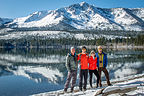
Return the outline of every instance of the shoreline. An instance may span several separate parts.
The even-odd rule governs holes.
[[[56,48],[61,49],[68,49],[72,46],[76,47],[77,48],[82,48],[80,47],[85,46],[89,49],[95,49],[98,47],[95,45],[82,45],[78,46],[72,45],[60,45],[54,46],[56,45],[52,46],[28,46],[30,47],[25,46],[21,46],[15,47],[16,46],[12,47],[9,46],[9,47],[0,46],[1,50],[3,48],[15,49],[24,48],[36,49],[34,48],[45,49],[46,48],[51,49],[55,48],[56,50]],[[110,46],[100,45],[105,49],[115,49],[116,51],[116,49],[120,50],[129,49],[144,49],[144,45],[142,46],[143,45],[138,46],[130,45],[118,45]]]
[[[93,91],[93,96],[102,95],[102,96],[106,96],[110,94],[121,94],[119,93],[125,94],[132,91],[138,90],[139,86],[143,87],[142,88],[142,92],[144,92],[144,73],[142,74],[135,75],[133,76],[129,76],[121,79],[111,80],[111,82],[113,86],[107,86],[106,81],[103,82],[103,87],[97,88],[96,87],[96,86],[93,87],[96,89],[91,89],[89,85],[87,87],[87,91],[85,92],[93,90],[92,93]],[[42,93],[31,95],[32,96],[64,96],[62,95],[66,96],[70,96],[68,95],[75,96],[79,96],[77,95],[73,95],[76,94],[83,94],[83,96],[87,96],[85,93],[85,95],[79,91],[78,86],[76,86],[74,92],[75,93],[71,93],[69,92],[70,90],[69,88],[68,91],[65,95],[63,92],[63,89],[61,90],[54,91]],[[128,85],[127,83],[129,82],[135,82],[133,81],[138,82],[142,81],[140,82],[142,83],[135,83],[137,84],[133,83]],[[123,85],[125,86],[118,86],[116,85],[120,85],[124,83],[126,83],[126,84]],[[94,83],[95,86],[96,84]],[[143,94],[144,96],[144,93]]]

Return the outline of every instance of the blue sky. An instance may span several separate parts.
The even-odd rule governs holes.
[[[93,5],[97,7],[106,8],[114,8],[118,7],[131,8],[144,8],[144,0],[0,0],[0,17],[5,18],[3,17],[8,18],[12,18],[23,17],[28,15],[36,11],[49,10],[53,10],[59,8],[68,6],[74,4],[78,3],[83,2],[83,1]]]

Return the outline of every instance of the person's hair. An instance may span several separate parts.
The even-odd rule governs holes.
[[[98,46],[97,49],[101,49],[100,48],[102,49],[102,46]]]
[[[74,47],[71,47],[70,50],[75,49]]]
[[[86,49],[86,47],[84,46],[82,46],[82,49]]]
[[[94,53],[95,55],[95,51],[93,49],[90,53],[90,55]]]

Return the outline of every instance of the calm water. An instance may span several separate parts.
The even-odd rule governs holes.
[[[14,49],[12,50],[0,49],[0,96],[25,96],[39,93],[52,91],[56,90],[63,89],[65,81],[66,81],[67,71],[65,65],[65,57],[68,51],[70,50],[60,49]],[[108,56],[108,63],[109,61],[108,67],[107,67],[110,73],[110,78],[113,79],[122,78],[127,76],[139,74],[144,73],[144,50],[114,50],[116,51],[110,50],[104,50],[107,52]],[[78,49],[77,53],[81,52]],[[105,80],[104,76],[102,80]],[[77,83],[78,85],[78,81],[77,79]]]

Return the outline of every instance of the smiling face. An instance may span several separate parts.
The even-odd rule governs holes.
[[[86,53],[86,49],[84,48],[82,48],[82,53]]]
[[[102,46],[98,46],[98,53],[100,53],[101,55],[102,51]]]
[[[95,53],[91,53],[91,56],[94,57],[95,55]]]
[[[75,52],[75,48],[73,48],[72,50],[71,48],[71,53],[74,54]]]

